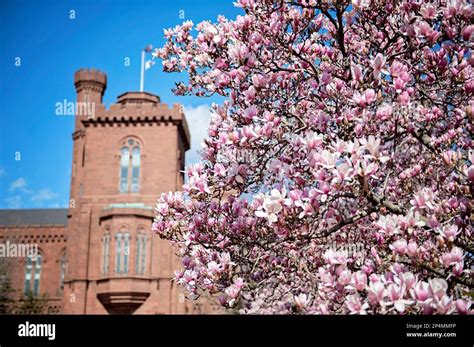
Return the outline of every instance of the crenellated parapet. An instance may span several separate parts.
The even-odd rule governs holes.
[[[171,108],[168,104],[160,103],[159,97],[150,93],[144,92],[127,92],[119,96],[116,103],[111,105],[108,110],[103,104],[96,105],[94,117],[89,117],[81,121],[86,126],[99,126],[144,125],[162,124],[164,125],[173,124],[177,125],[184,140],[186,150],[190,148],[190,135],[186,119],[181,104],[174,104]]]
[[[107,84],[107,75],[103,72],[99,70],[91,68],[93,69],[81,69],[76,71],[74,77],[74,82],[76,89],[78,93],[82,91],[89,91],[93,92],[98,93],[103,97]]]

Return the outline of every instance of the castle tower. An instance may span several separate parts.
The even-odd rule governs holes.
[[[171,281],[175,269],[179,267],[179,262],[170,243],[150,234],[156,200],[159,195],[164,192],[179,190],[183,182],[184,156],[190,145],[190,137],[182,106],[175,104],[171,108],[161,102],[158,96],[143,92],[128,92],[119,96],[117,102],[107,109],[101,101],[107,84],[107,76],[101,71],[81,69],[75,73],[74,82],[77,94],[76,120],[75,124],[69,212],[67,230],[67,266],[63,298],[63,313],[85,314],[90,313],[192,313],[193,308]],[[89,112],[79,112],[81,106]]]
[[[83,127],[82,126],[81,122],[83,118],[92,117],[94,114],[88,114],[89,109],[87,107],[89,102],[90,106],[102,104],[102,100],[107,84],[107,78],[106,74],[98,70],[92,69],[81,69],[75,72],[74,80],[77,96],[77,104],[86,103],[84,111],[86,111],[76,115],[76,131]],[[82,109],[78,107],[79,110]]]
[[[74,76],[74,84],[76,88],[76,111],[80,111],[75,115],[75,127],[73,135],[73,154],[72,171],[70,191],[70,207],[75,209],[78,197],[82,192],[84,188],[84,183],[82,178],[84,169],[86,149],[85,136],[85,129],[82,121],[95,116],[95,110],[97,106],[102,104],[102,98],[106,88],[107,82],[107,78],[106,74],[98,70],[90,69],[79,69]]]

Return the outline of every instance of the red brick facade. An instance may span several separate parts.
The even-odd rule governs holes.
[[[59,225],[48,225],[44,226],[32,225],[25,225],[21,226],[0,227],[0,244],[8,244],[8,242],[15,245],[24,244],[37,245],[39,251],[42,256],[42,262],[39,292],[46,294],[49,300],[47,310],[48,313],[60,313],[62,310],[62,299],[63,291],[61,288],[61,261],[64,260],[66,249],[66,230],[65,226]],[[11,276],[12,285],[16,290],[13,297],[20,300],[25,288],[26,257],[10,258],[8,263],[10,267],[9,272]],[[29,286],[32,288],[33,284]]]
[[[171,107],[161,103],[159,97],[148,93],[131,92],[120,95],[116,103],[107,110],[102,101],[107,82],[107,76],[100,71],[83,69],[76,72],[74,81],[77,93],[77,102],[94,103],[95,113],[76,115],[73,150],[72,170],[67,227],[6,227],[0,230],[0,235],[38,240],[44,260],[44,267],[41,274],[41,292],[46,292],[63,313],[81,314],[120,313],[156,314],[171,313],[195,313],[210,310],[209,305],[197,305],[186,299],[180,290],[171,280],[174,270],[179,267],[179,261],[169,243],[150,233],[155,202],[160,193],[178,190],[183,182],[184,155],[190,144],[190,137],[185,117],[181,106],[176,104]],[[13,284],[22,289],[25,263],[17,262]],[[60,266],[63,253],[67,259],[62,291]]]

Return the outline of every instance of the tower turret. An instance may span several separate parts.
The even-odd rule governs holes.
[[[102,103],[102,98],[106,88],[107,84],[107,75],[103,72],[99,70],[93,69],[80,69],[75,72],[74,83],[76,88],[77,96],[77,101],[89,101],[98,103]]]
[[[105,73],[95,69],[81,69],[76,71],[74,77],[74,82],[76,90],[76,113],[75,130],[77,131],[83,128],[82,120],[96,116],[95,115],[95,110],[96,106],[102,103],[102,99],[107,85],[107,77]]]

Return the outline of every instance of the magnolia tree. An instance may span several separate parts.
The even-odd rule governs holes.
[[[225,96],[223,105],[214,105],[207,136],[202,145],[200,162],[185,169],[188,179],[181,192],[163,194],[158,200],[153,230],[178,247],[184,268],[176,273],[176,281],[186,287],[193,297],[205,293],[218,294],[221,305],[248,313],[393,314],[470,314],[472,289],[474,156],[473,145],[474,106],[473,5],[464,0],[448,1],[320,1],[316,0],[272,1],[241,0],[236,4],[245,12],[233,21],[220,16],[216,23],[205,21],[195,26],[189,21],[164,32],[168,42],[154,54],[161,58],[166,72],[186,72],[190,81],[177,83],[177,95]]]

